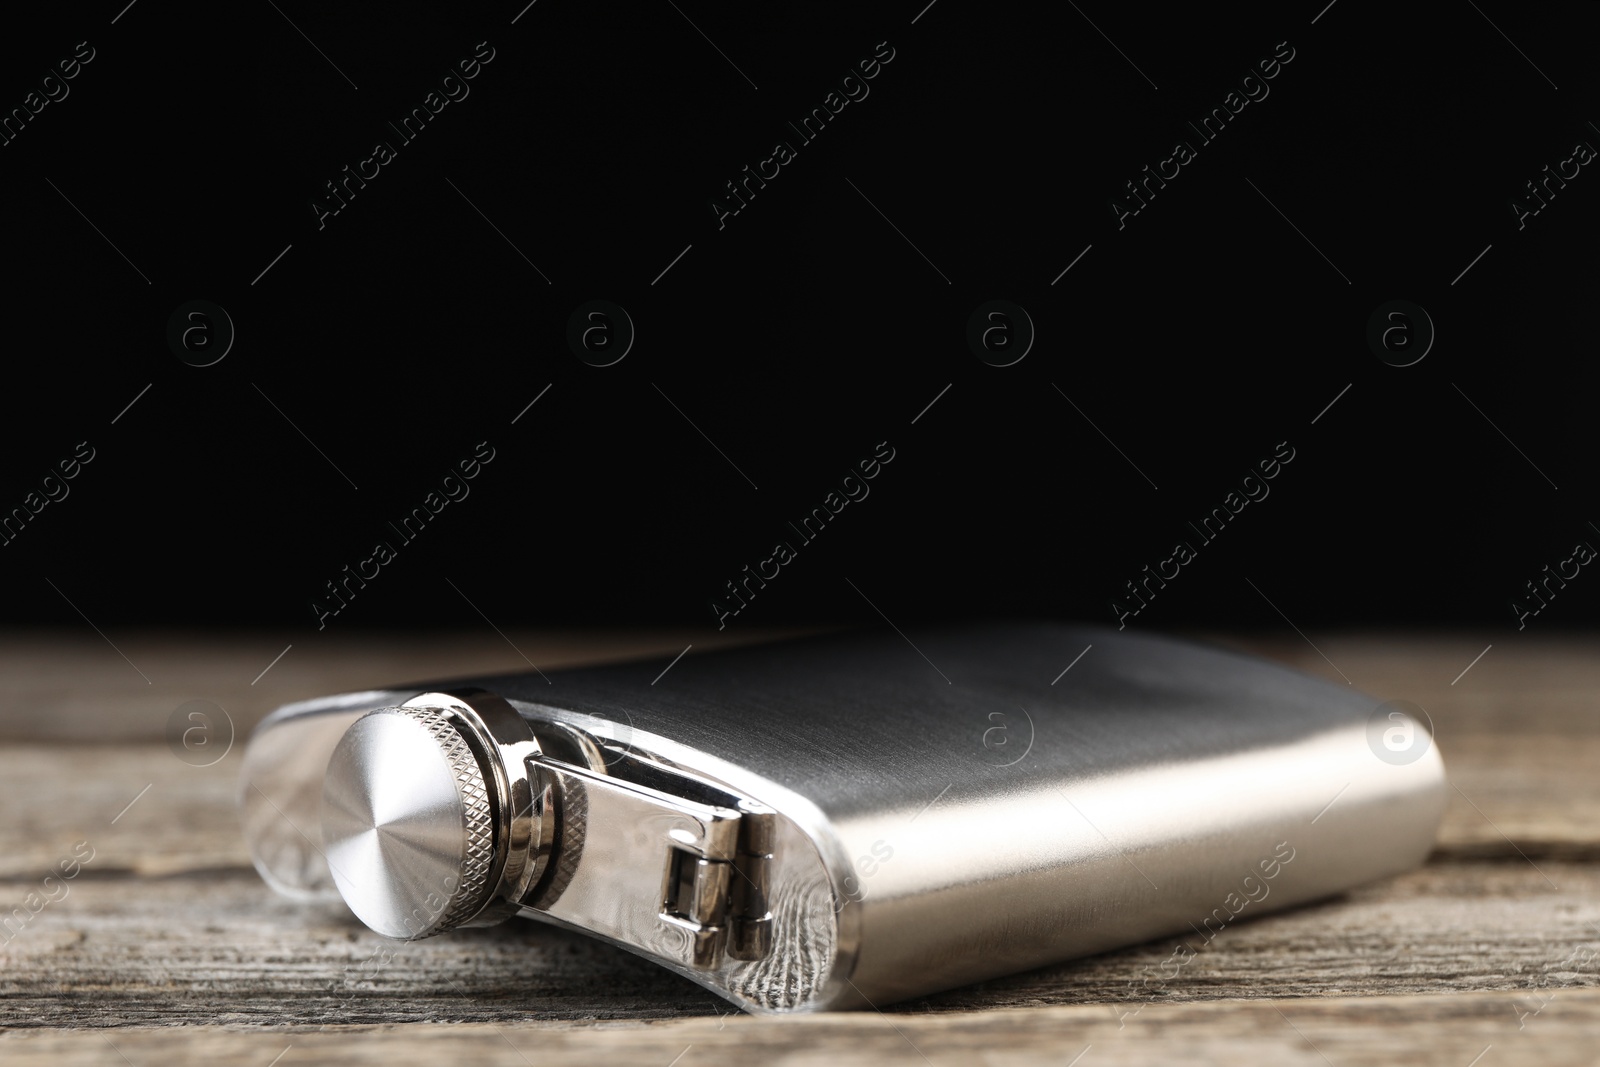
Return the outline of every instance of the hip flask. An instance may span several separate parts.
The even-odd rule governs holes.
[[[1398,706],[1255,658],[1178,640],[1089,627],[1014,623],[947,628],[908,639],[896,633],[855,633],[593,668],[456,680],[342,694],[283,706],[258,725],[247,747],[239,799],[255,866],[275,890],[296,897],[338,896],[379,934],[408,940],[522,916],[585,932],[652,959],[752,1012],[803,1012],[884,1004],[1168,935],[1215,932],[1235,921],[1336,893],[1420,865],[1431,847],[1447,796],[1442,762],[1423,724]]]

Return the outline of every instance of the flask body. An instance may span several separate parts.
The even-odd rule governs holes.
[[[285,834],[274,811],[311,810],[332,745],[361,714],[440,693],[490,693],[510,706],[545,743],[527,765],[546,789],[548,870],[537,883],[483,911],[489,919],[515,913],[587,931],[649,956],[753,1011],[799,1011],[879,1005],[1170,934],[1207,938],[1233,922],[1334,893],[1417,866],[1429,851],[1446,800],[1442,761],[1423,732],[1411,759],[1374,746],[1377,700],[1257,659],[1179,641],[1085,627],[1024,624],[952,628],[906,640],[896,633],[830,636],[684,658],[656,680],[666,661],[432,683],[287,706],[261,725],[246,756],[245,814],[259,869],[285,892],[325,891],[330,881],[322,859]]]

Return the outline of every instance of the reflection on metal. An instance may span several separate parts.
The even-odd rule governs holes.
[[[970,627],[916,635],[917,657],[897,634],[836,637],[682,658],[669,691],[648,685],[663,663],[479,679],[332,698],[281,708],[251,738],[241,796],[255,863],[275,889],[302,896],[338,890],[363,921],[390,936],[413,938],[520,915],[589,933],[651,958],[754,1011],[796,1011],[880,1004],[1158,937],[1225,925],[1247,899],[1252,917],[1412,868],[1428,853],[1445,800],[1443,765],[1433,743],[1402,763],[1378,758],[1367,728],[1379,701],[1248,657],[1128,632],[1034,625]],[[993,730],[1023,708],[1029,737],[1019,727],[1001,748]],[[1059,663],[1091,641],[1096,651],[1066,674]]]

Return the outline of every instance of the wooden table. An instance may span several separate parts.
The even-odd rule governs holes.
[[[334,907],[307,907],[275,897],[252,871],[233,806],[243,734],[277,703],[347,689],[440,675],[557,666],[774,636],[774,632],[653,632],[467,634],[387,639],[331,634],[305,639],[257,677],[294,636],[116,635],[117,647],[93,633],[14,633],[0,638],[0,804],[0,917],[26,905],[29,892],[55,895],[0,950],[0,1060],[12,1067],[70,1061],[141,1065],[181,1058],[257,1067],[320,1060],[385,1063],[589,1064],[698,1067],[714,1063],[1075,1063],[1439,1064],[1600,1063],[1600,660],[1593,637],[1530,634],[1503,638],[1453,684],[1488,639],[1453,635],[1315,635],[1324,657],[1299,638],[1211,636],[1338,681],[1330,662],[1368,693],[1418,703],[1430,713],[1454,788],[1436,850],[1423,870],[1315,905],[1231,925],[1173,981],[1138,984],[1169,956],[1170,942],[1153,943],[869,1012],[774,1019],[743,1016],[691,983],[628,954],[579,936],[521,921],[402,945],[380,938]],[[182,763],[163,740],[171,712],[192,698],[221,704],[240,735],[228,755],[205,769]],[[72,881],[42,882],[81,840],[94,854]]]

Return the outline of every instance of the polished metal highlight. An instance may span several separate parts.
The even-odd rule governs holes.
[[[397,939],[418,939],[456,926],[475,915],[487,900],[489,875],[496,857],[490,787],[473,751],[448,712],[441,708],[405,706],[371,712],[349,728],[332,755],[324,782],[321,824],[328,863],[341,895],[360,919],[375,931]]]
[[[245,754],[244,820],[257,866],[277,890],[302,897],[338,893],[376,931],[409,939],[520,915],[586,932],[653,959],[753,1011],[803,1011],[880,1004],[1171,934],[1206,937],[1235,920],[1312,900],[1416,866],[1430,849],[1447,790],[1438,751],[1420,725],[1395,722],[1391,704],[1233,652],[1120,631],[1014,624],[918,633],[914,649],[899,634],[831,636],[685,658],[656,686],[664,661],[376,690],[284,707],[259,726]],[[296,827],[320,818],[322,842],[310,846]]]

